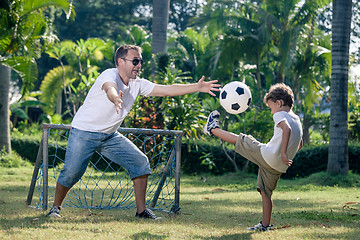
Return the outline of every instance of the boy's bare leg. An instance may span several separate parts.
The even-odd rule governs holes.
[[[238,140],[238,135],[235,134],[221,129],[219,128],[215,128],[211,130],[212,134],[218,137],[224,141],[229,143],[236,144],[237,138]]]
[[[145,201],[146,188],[147,188],[148,175],[142,175],[144,176],[137,177],[133,179],[134,187],[135,198],[137,210],[138,213],[142,213],[145,209],[146,208]]]
[[[271,199],[262,191],[261,192],[262,199],[263,211],[262,222],[263,226],[268,226],[270,223],[272,211],[272,208],[273,204]]]
[[[57,183],[55,193],[55,197],[54,201],[53,206],[61,206],[63,202],[63,201],[67,194],[70,189],[71,188],[66,187],[62,185],[58,182]]]

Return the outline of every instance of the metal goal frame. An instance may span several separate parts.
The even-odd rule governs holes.
[[[152,135],[156,134],[164,136],[175,136],[174,149],[172,150],[170,158],[165,166],[153,198],[150,205],[150,208],[155,206],[158,199],[167,176],[166,171],[168,171],[169,165],[173,158],[175,159],[175,184],[174,203],[169,213],[178,213],[180,209],[179,203],[180,187],[181,158],[181,140],[183,135],[183,131],[173,130],[156,129],[134,128],[119,128],[117,131],[123,134],[134,133],[140,133],[146,135]],[[31,182],[26,202],[27,205],[30,206],[33,198],[33,194],[35,189],[39,171],[42,164],[42,184],[43,188],[42,195],[42,210],[45,211],[48,207],[48,182],[49,174],[48,176],[49,166],[49,133],[51,129],[64,130],[70,130],[72,125],[54,124],[42,124],[43,132],[42,137],[38,151]]]

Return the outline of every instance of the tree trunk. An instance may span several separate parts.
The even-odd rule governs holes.
[[[155,55],[161,53],[165,53],[167,52],[166,48],[167,38],[167,29],[169,16],[169,12],[170,0],[153,0],[153,9],[152,32],[152,53]],[[155,67],[153,65],[153,72],[155,71]]]
[[[309,116],[305,113],[304,112],[303,123],[303,137],[304,145],[309,145],[310,143],[310,132],[309,130],[311,126],[311,116]]]
[[[331,104],[329,140],[328,163],[327,172],[330,174],[347,174],[349,169],[348,156],[348,124],[347,120],[348,116],[348,81],[350,33],[351,29],[352,0],[333,0],[333,7],[332,32],[332,57],[331,80]]]
[[[0,150],[1,150],[5,147],[6,152],[10,154],[11,154],[10,129],[9,108],[9,87],[11,75],[11,69],[8,67],[1,64],[0,65]]]

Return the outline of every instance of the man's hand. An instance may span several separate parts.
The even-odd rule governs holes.
[[[121,110],[122,108],[123,99],[122,101],[123,96],[123,93],[120,89],[118,92],[116,84],[113,82],[105,82],[102,87],[102,88],[105,92],[108,98],[115,106],[117,114],[121,113],[120,112],[120,108]]]
[[[197,92],[201,92],[208,93],[213,96],[215,96],[215,94],[211,91],[220,91],[219,86],[220,88],[220,84],[214,84],[219,80],[214,80],[206,82],[204,81],[205,77],[203,76],[197,83],[187,84],[182,84],[162,85],[156,84],[149,96],[157,96],[161,97],[168,96],[178,96],[192,93]]]
[[[205,83],[205,78],[203,75],[202,77],[198,82],[198,91],[201,92],[208,93],[213,96],[217,96],[211,91],[220,91],[219,87],[222,85],[218,84],[214,84],[219,81],[218,80],[214,80],[206,82]]]
[[[122,101],[123,96],[123,92],[120,90],[119,89],[119,93],[117,97],[115,97],[114,102],[114,103],[116,110],[117,114],[119,114],[119,113],[122,108],[123,99]]]

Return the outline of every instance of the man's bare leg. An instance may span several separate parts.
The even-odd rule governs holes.
[[[144,176],[140,176],[133,179],[135,196],[136,205],[137,209],[137,213],[142,213],[145,209],[146,208],[145,201],[145,197],[148,179],[148,175],[142,175]]]
[[[58,182],[57,183],[55,193],[55,199],[53,205],[53,206],[57,206],[60,207],[62,205],[63,201],[65,198],[67,194],[70,189],[70,188],[63,186]]]

